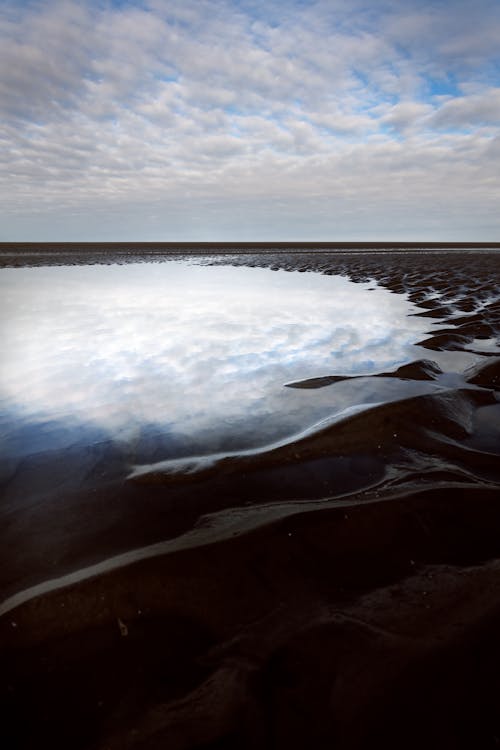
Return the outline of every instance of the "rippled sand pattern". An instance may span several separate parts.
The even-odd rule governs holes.
[[[7,536],[31,532],[31,549],[5,548],[7,563],[22,570],[23,558],[46,565],[44,534],[60,539],[59,556],[50,574],[34,579],[2,604],[0,623],[4,746],[107,749],[264,748],[493,748],[499,743],[500,607],[500,258],[499,252],[391,251],[386,253],[280,252],[206,257],[202,262],[239,264],[344,275],[357,282],[374,280],[395,293],[407,293],[429,325],[414,362],[358,380],[328,370],[287,384],[305,395],[330,389],[428,384],[430,389],[354,412],[261,450],[224,451],[193,467],[176,467],[154,460],[137,465],[124,484],[112,484],[113,454],[98,457],[111,482],[92,496],[83,484],[72,500],[79,513],[79,532],[66,535],[72,519],[61,518],[61,528],[45,529],[25,505],[22,515],[5,514]],[[95,472],[94,458],[75,459],[75,472]],[[103,530],[98,508],[106,508],[107,525]]]

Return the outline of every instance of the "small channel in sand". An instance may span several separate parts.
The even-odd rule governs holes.
[[[0,288],[3,352],[0,373],[0,426],[5,456],[17,456],[62,449],[70,445],[112,440],[129,446],[131,463],[258,448],[302,431],[351,407],[405,397],[435,386],[423,383],[390,381],[343,382],[332,388],[311,392],[283,387],[290,382],[328,374],[367,375],[389,370],[418,357],[414,345],[434,324],[409,314],[417,310],[403,294],[394,294],[372,283],[354,283],[346,278],[266,269],[201,265],[186,261],[122,265],[1,269]]]

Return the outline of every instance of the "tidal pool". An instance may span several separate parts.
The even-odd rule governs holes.
[[[390,381],[347,381],[316,391],[284,388],[291,381],[333,374],[366,375],[389,370],[418,357],[414,345],[430,327],[429,321],[409,314],[418,310],[401,294],[394,294],[372,283],[354,283],[343,277],[255,268],[201,265],[186,261],[121,265],[22,268],[0,270],[0,302],[2,353],[0,369],[0,432],[6,455],[21,455],[110,439],[131,445],[131,461],[145,460],[149,452],[159,459],[257,447],[311,427],[318,421],[359,405],[394,399],[436,387],[425,383]]]

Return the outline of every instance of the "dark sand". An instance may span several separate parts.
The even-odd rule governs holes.
[[[458,370],[445,391],[380,406],[271,450],[223,456],[195,474],[170,474],[159,464],[122,482],[123,457],[104,445],[93,455],[68,454],[63,459],[74,464],[75,484],[56,488],[59,456],[45,456],[22,484],[11,478],[3,485],[8,502],[2,509],[2,599],[21,594],[0,607],[2,747],[119,750],[266,748],[497,748],[500,738],[500,355],[484,343],[500,339],[500,252],[439,250],[374,252],[299,252],[276,251],[210,258],[210,262],[239,263],[348,275],[353,280],[375,279],[396,293],[407,292],[429,320],[429,334],[421,343],[422,358],[382,377],[434,380]],[[50,256],[36,250],[36,262],[99,262],[162,259],[161,248],[141,253],[135,248],[91,255],[65,248]],[[319,373],[317,378],[287,385],[304,388],[335,387],[339,373]],[[473,367],[461,375],[458,365],[462,351],[480,351]],[[14,257],[0,251],[0,265],[32,264],[33,253]],[[88,478],[105,467],[106,481],[95,487]],[[134,559],[126,551],[157,543]],[[43,496],[43,503],[32,501],[34,484]],[[54,521],[62,504],[67,512],[58,525]],[[447,327],[432,332],[433,324],[444,319]],[[154,465],[154,447],[144,452]]]

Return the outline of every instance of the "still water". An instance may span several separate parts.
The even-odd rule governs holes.
[[[430,324],[424,319],[408,315],[418,309],[403,295],[394,294],[372,283],[355,283],[341,277],[253,268],[201,265],[186,261],[121,265],[22,268],[0,270],[1,361],[0,368],[0,435],[6,456],[29,454],[107,439],[136,446],[136,460],[145,459],[156,443],[155,459],[257,447],[313,426],[317,421],[360,405],[398,398],[433,387],[427,384],[395,381],[347,381],[319,390],[299,390],[283,387],[292,381],[327,375],[365,375],[390,370],[417,357],[414,343],[422,339]]]

